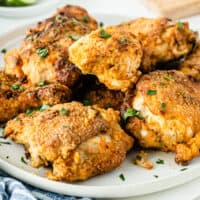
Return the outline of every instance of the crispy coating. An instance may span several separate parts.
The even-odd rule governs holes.
[[[138,140],[141,146],[147,148],[155,148],[166,151],[171,151],[176,152],[176,162],[183,163],[188,161],[199,155],[200,143],[200,126],[199,122],[200,116],[200,83],[192,81],[180,71],[170,70],[172,71],[155,71],[143,76],[139,81],[136,87],[135,95],[130,101],[129,107],[133,108],[139,111],[141,115],[129,118],[126,125],[126,130],[135,136]]]
[[[80,75],[80,70],[76,66],[69,62],[68,57],[68,48],[74,41],[80,37],[89,33],[97,28],[97,22],[90,16],[86,10],[78,6],[72,6],[68,5],[58,10],[56,14],[52,17],[42,22],[39,22],[35,28],[32,28],[27,31],[27,34],[20,48],[8,52],[5,56],[6,69],[6,73],[15,74],[19,77],[26,76],[30,82],[34,84],[39,82],[45,80],[49,82],[58,82],[67,86],[72,87],[76,82]]]
[[[26,84],[23,84],[23,82],[17,80],[15,76],[5,74],[4,72],[0,72],[0,123],[6,122],[7,121],[13,118],[19,114],[20,113],[25,111],[29,109],[37,108],[45,104],[52,105],[69,101],[71,97],[71,90],[65,86],[58,84],[53,84],[47,85],[40,87],[31,86]]]
[[[141,67],[142,71],[147,72],[151,71],[155,69],[156,65],[174,60],[186,55],[191,51],[193,47],[197,37],[197,33],[190,30],[187,22],[173,22],[166,18],[157,18],[153,19],[149,18],[139,18],[130,21],[126,23],[121,24],[117,27],[131,32],[138,37],[142,44],[143,50],[143,57]]]
[[[105,110],[94,106],[83,106],[81,103],[75,102],[60,104],[54,106],[49,109],[42,112],[35,112],[31,117],[25,114],[21,114],[18,116],[19,120],[12,120],[7,123],[4,134],[17,142],[17,143],[24,144],[31,157],[31,165],[34,167],[46,166],[50,164],[53,168],[47,173],[47,177],[54,180],[65,180],[70,182],[87,179],[93,176],[104,173],[113,169],[120,165],[125,158],[127,151],[133,146],[133,139],[124,132],[120,127],[118,123],[120,114],[112,109]],[[64,109],[66,113],[62,113]]]
[[[80,68],[83,74],[92,74],[97,76],[100,82],[104,84],[108,89],[125,91],[132,86],[132,84],[136,82],[138,78],[141,73],[138,69],[140,65],[142,56],[142,49],[140,43],[135,36],[131,33],[126,31],[121,31],[120,29],[113,27],[109,27],[111,28],[103,29],[99,28],[98,30],[92,32],[79,40],[69,47],[69,60],[73,63]]]
[[[92,105],[98,105],[99,107],[107,109],[108,108],[112,108],[115,110],[120,110],[121,105],[123,102],[125,94],[124,93],[120,91],[110,90],[107,88],[106,88],[104,84],[101,84],[95,76],[87,75],[85,75],[81,77],[81,80],[75,92],[74,99],[75,100],[85,103],[83,102],[85,101]]]
[[[191,54],[186,57],[184,61],[180,64],[179,69],[185,74],[199,81],[200,79],[200,42],[199,40],[196,47]]]

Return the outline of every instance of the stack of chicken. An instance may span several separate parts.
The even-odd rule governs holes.
[[[86,10],[80,7],[68,5],[58,10],[56,14],[43,22],[39,22],[35,28],[29,30],[20,48],[7,52],[5,56],[5,71],[0,73],[0,101],[2,101],[0,108],[0,122],[7,122],[4,133],[4,137],[9,137],[18,143],[23,144],[31,159],[31,166],[35,167],[46,166],[51,166],[51,170],[47,172],[47,177],[54,180],[77,181],[86,179],[112,170],[120,165],[125,160],[127,152],[131,149],[135,139],[142,148],[154,148],[165,151],[171,151],[176,153],[176,163],[182,163],[187,162],[199,155],[200,143],[200,125],[198,121],[200,117],[200,62],[198,65],[199,43],[197,39],[197,33],[189,29],[188,23],[182,22],[173,22],[165,18],[152,19],[140,18],[115,26],[98,28],[96,20],[88,14]],[[122,120],[124,125],[119,125]]]

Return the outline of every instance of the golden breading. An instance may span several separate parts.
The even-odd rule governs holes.
[[[179,69],[185,74],[199,81],[200,79],[200,41],[198,41],[197,45],[193,52],[185,58],[185,60],[180,64]]]
[[[171,151],[176,152],[176,162],[180,163],[188,161],[199,155],[200,143],[200,125],[199,121],[200,117],[200,83],[192,81],[180,71],[170,70],[172,71],[155,71],[143,76],[139,81],[136,87],[135,96],[129,99],[129,107],[124,114],[124,116],[134,116],[127,119],[126,130],[136,137],[142,147],[149,148],[155,148],[166,151]]]
[[[30,86],[19,81],[14,76],[8,75],[3,72],[0,72],[0,123],[6,122],[7,121],[13,118],[19,114],[19,113],[24,112],[28,109],[38,108],[43,105],[54,105],[59,103],[63,103],[69,101],[71,97],[71,90],[69,89],[65,86],[58,84],[53,84],[42,86],[43,87]]]
[[[46,166],[50,164],[53,168],[47,173],[47,177],[54,180],[65,180],[70,182],[87,179],[93,176],[107,172],[119,166],[125,158],[127,151],[133,146],[133,139],[124,132],[120,127],[118,123],[120,114],[112,109],[105,110],[94,106],[83,106],[81,103],[75,102],[56,105],[42,112],[36,112],[31,115],[21,114],[18,116],[18,120],[12,120],[8,122],[4,132],[4,136],[9,137],[18,143],[25,145],[26,149],[30,154],[31,160],[31,165],[34,167]]]
[[[132,84],[136,82],[141,73],[138,69],[140,65],[142,56],[142,49],[140,43],[135,36],[131,33],[126,31],[122,31],[117,28],[112,27],[105,29],[100,28],[97,30],[92,32],[79,40],[69,47],[69,60],[73,63],[80,68],[83,74],[92,74],[97,76],[100,82],[104,84],[108,89],[125,91],[132,86]]]
[[[143,57],[142,61],[141,68],[144,72],[148,72],[154,70],[157,64],[168,62],[172,60],[177,59],[188,54],[192,49],[196,41],[197,33],[190,30],[187,22],[173,22],[166,18],[157,18],[153,19],[149,18],[139,18],[130,21],[126,23],[120,24],[118,27],[121,29],[131,32],[138,37],[142,44],[143,50]]]
[[[112,108],[116,110],[120,110],[121,105],[123,102],[125,94],[124,93],[120,91],[110,90],[105,87],[105,85],[101,84],[95,76],[87,75],[83,75],[85,76],[82,76],[80,80],[81,80],[79,84],[74,92],[74,100],[76,100],[85,103],[85,104],[98,105],[99,107],[107,109],[108,108]]]
[[[58,82],[67,86],[72,87],[80,76],[80,70],[70,63],[68,59],[68,49],[71,44],[82,36],[89,33],[97,28],[97,22],[90,16],[86,10],[80,7],[76,6],[70,6],[68,5],[58,10],[58,12],[52,17],[42,22],[39,22],[36,27],[28,30],[27,35],[19,49],[15,49],[8,52],[5,56],[6,70],[5,68],[6,73],[15,74],[19,77],[26,76],[30,82],[34,84],[45,80],[49,82]]]

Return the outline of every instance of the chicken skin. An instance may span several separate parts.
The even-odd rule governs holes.
[[[118,27],[121,29],[131,32],[138,37],[142,44],[143,50],[143,57],[141,65],[142,72],[147,72],[151,71],[155,69],[156,65],[174,60],[186,55],[191,51],[196,41],[197,34],[189,29],[188,23],[184,22],[173,22],[166,18],[157,18],[153,19],[149,18],[139,18],[130,21],[126,23],[120,24]],[[165,65],[160,65],[163,66]]]
[[[136,82],[141,73],[138,69],[140,65],[142,57],[142,49],[140,43],[136,37],[132,33],[125,31],[121,31],[120,29],[113,27],[104,29],[100,28],[83,37],[70,46],[69,51],[69,60],[73,63],[78,67],[79,67],[83,74],[92,74],[98,77],[99,81],[104,84],[108,89],[113,90],[120,90],[123,92],[132,86],[132,84]]]
[[[73,99],[84,103],[85,104],[93,105],[97,105],[101,108],[105,108],[105,109],[109,108],[113,108],[115,110],[120,110],[121,105],[123,102],[125,94],[124,93],[120,91],[110,90],[109,89],[105,87],[105,85],[100,83],[96,77],[91,75],[84,75],[86,76],[82,76],[80,80],[81,80],[79,84],[74,92],[74,97]]]
[[[80,180],[84,180],[96,175],[104,173],[113,169],[119,166],[125,158],[127,151],[133,146],[133,139],[124,132],[120,127],[118,123],[119,119],[119,112],[109,109],[105,110],[94,106],[84,106],[80,103],[76,102],[70,102],[72,103],[58,104],[42,112],[36,112],[31,115],[21,114],[18,116],[18,120],[12,120],[8,122],[4,132],[5,137],[9,136],[12,139],[18,143],[25,145],[26,149],[30,154],[31,160],[31,165],[34,167],[46,166],[50,164],[53,169],[47,172],[47,178],[55,180],[62,180],[71,182]]]
[[[176,157],[175,159],[177,163],[183,163],[191,160],[195,157],[199,155],[200,143],[200,125],[199,121],[200,117],[200,83],[192,81],[180,71],[171,70],[167,71],[155,71],[143,76],[139,81],[136,87],[135,95],[127,99],[126,110],[123,115],[127,121],[126,126],[127,131],[135,136],[142,147],[159,149],[165,151],[171,151],[176,153]]]
[[[179,69],[185,74],[195,79],[196,80],[200,81],[200,41],[198,41],[197,45],[193,52],[185,58],[185,60],[180,64]]]
[[[58,84],[51,84],[42,86],[32,86],[25,84],[24,85],[22,81],[18,81],[15,76],[5,74],[4,72],[0,72],[0,123],[3,123],[15,117],[20,113],[26,111],[31,112],[31,109],[38,108],[44,105],[48,106],[53,105],[60,103],[68,102],[70,100],[71,96],[71,91],[68,87]]]
[[[76,6],[72,6],[68,5],[58,10],[58,12],[52,17],[42,22],[39,22],[36,27],[28,30],[26,37],[22,43],[21,47],[8,52],[5,56],[5,69],[6,73],[10,74],[14,74],[20,77],[27,76],[28,81],[33,84],[37,83],[44,80],[53,83],[58,82],[67,86],[71,88],[76,82],[80,75],[80,70],[70,63],[68,59],[68,48],[74,41],[79,39],[80,37],[89,33],[97,28],[97,22],[90,16],[86,10],[80,7]]]

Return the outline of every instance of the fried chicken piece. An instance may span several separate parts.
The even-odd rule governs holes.
[[[136,37],[132,33],[125,31],[121,31],[120,29],[113,27],[109,27],[111,28],[103,29],[99,28],[98,30],[92,32],[79,40],[69,47],[69,60],[73,63],[80,68],[83,74],[92,74],[98,77],[99,81],[104,84],[108,89],[125,91],[132,86],[132,84],[136,82],[141,73],[138,69],[140,65],[142,57],[142,49],[140,43]]]
[[[183,163],[188,161],[199,155],[200,143],[200,125],[199,121],[200,117],[200,83],[191,80],[180,71],[172,70],[170,71],[155,71],[142,77],[137,84],[134,98],[131,96],[129,107],[123,115],[125,120],[127,118],[126,129],[127,131],[135,136],[142,147],[159,149],[165,151],[169,151],[176,152],[176,163]]]
[[[63,103],[69,101],[71,97],[71,91],[68,87],[58,84],[51,84],[40,87],[30,86],[26,84],[23,84],[23,82],[17,80],[15,76],[5,74],[5,73],[1,71],[0,74],[0,105],[1,103],[0,110],[0,123],[6,122],[7,121],[13,118],[19,114],[19,113],[24,112],[28,109],[31,110],[29,109],[37,108],[43,105],[54,105],[59,103]]]
[[[70,182],[87,179],[93,176],[107,172],[119,166],[125,158],[127,151],[133,146],[133,139],[124,132],[120,127],[118,123],[120,114],[112,109],[105,110],[94,106],[84,106],[80,103],[76,102],[70,102],[72,103],[58,104],[42,112],[35,112],[31,117],[25,114],[21,114],[18,116],[19,120],[12,120],[8,122],[4,132],[4,136],[9,137],[18,143],[24,144],[31,157],[31,165],[34,167],[46,166],[50,164],[52,166],[52,170],[47,173],[47,178],[55,180],[65,180]]]
[[[52,17],[42,22],[39,22],[36,27],[28,30],[26,37],[22,43],[21,47],[8,52],[5,56],[6,70],[5,68],[6,73],[11,74],[15,74],[19,77],[27,76],[30,83],[34,84],[45,80],[49,82],[58,82],[67,86],[71,88],[76,82],[80,75],[80,70],[70,63],[68,59],[68,49],[71,44],[80,37],[89,33],[97,28],[97,22],[90,16],[86,10],[80,7],[76,6],[72,6],[68,5],[58,10],[58,12]]]
[[[83,75],[81,78],[80,84],[79,85],[74,93],[74,100],[76,100],[85,103],[83,104],[97,105],[102,108],[108,109],[106,108],[112,108],[115,110],[120,110],[121,105],[123,102],[125,94],[124,93],[120,91],[110,90],[106,88],[104,84],[101,84],[95,76],[89,75]]]
[[[173,22],[166,18],[157,18],[153,19],[149,18],[138,18],[125,23],[120,24],[118,27],[123,30],[131,32],[138,37],[142,44],[143,50],[143,57],[141,67],[142,71],[147,72],[151,71],[155,69],[156,65],[174,60],[186,55],[191,51],[196,41],[197,33],[190,30],[187,22]],[[161,65],[164,66],[166,65]]]
[[[197,45],[193,52],[185,58],[185,60],[180,64],[179,69],[185,74],[199,81],[200,79],[200,41],[198,41]]]

